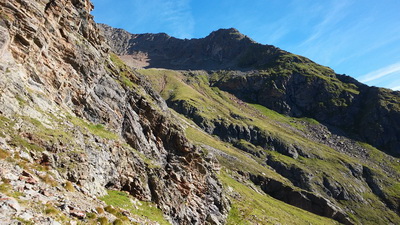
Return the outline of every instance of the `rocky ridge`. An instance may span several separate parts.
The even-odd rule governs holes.
[[[233,28],[216,30],[206,37],[201,39],[178,39],[170,36],[164,33],[156,34],[131,34],[121,29],[116,29],[100,23],[99,27],[101,28],[113,51],[123,58],[126,63],[131,66],[141,68],[162,68],[180,70],[204,70],[243,69],[247,70],[249,66],[261,66],[272,58],[284,53],[285,52],[273,46],[258,44],[248,37],[242,34],[237,30]],[[260,58],[256,53],[259,52],[268,52]]]
[[[0,184],[8,188],[1,198],[2,212],[11,224],[18,220],[46,224],[66,223],[78,219],[88,222],[97,219],[95,208],[105,206],[95,198],[107,194],[106,188],[124,191],[142,201],[152,201],[161,209],[171,224],[222,224],[228,212],[228,202],[222,191],[222,187],[215,174],[212,158],[204,158],[201,150],[190,144],[168,110],[165,103],[139,76],[109,54],[109,49],[89,13],[94,7],[89,0],[51,1],[38,0],[32,1],[19,0],[7,1],[1,0],[0,5],[1,52],[0,109],[2,130],[0,134],[0,147],[4,157],[0,160],[7,165]],[[56,198],[32,197],[35,207],[30,207],[24,200],[30,198],[29,189],[44,193],[46,181],[51,183],[50,195],[61,196],[68,191],[61,185],[70,182],[87,202],[66,197],[75,207],[64,207],[61,200]],[[27,178],[39,181],[31,188],[15,184],[15,177],[7,177],[11,171],[17,177],[33,174]],[[106,220],[113,222],[127,216],[116,217],[118,211],[108,210]],[[50,209],[43,212],[40,204],[47,205]],[[21,210],[33,216],[21,216]],[[77,208],[79,213],[70,212]],[[30,160],[21,158],[22,154]]]

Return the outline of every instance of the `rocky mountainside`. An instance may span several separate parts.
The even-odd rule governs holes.
[[[313,118],[327,125],[342,129],[350,138],[368,143],[394,156],[400,156],[400,134],[398,130],[400,126],[400,92],[374,87],[369,87],[347,76],[337,74],[329,68],[317,64],[306,58],[289,53],[272,46],[256,43],[235,29],[221,29],[202,39],[180,40],[164,34],[146,34],[134,35],[120,29],[115,29],[105,25],[101,25],[113,51],[120,55],[122,59],[133,66],[132,59],[142,55],[147,63],[145,68],[163,68],[179,70],[206,70],[210,71],[227,70],[241,71],[244,73],[227,73],[215,80],[211,85],[228,92],[245,101],[262,105],[283,114],[295,117],[308,117]],[[139,66],[144,64],[135,64]]]
[[[147,34],[137,35],[95,23],[90,13],[94,6],[89,0],[0,0],[0,224],[278,224],[400,224],[400,187],[399,140],[399,92],[365,86],[346,76],[340,75],[303,57],[297,56],[271,46],[258,44],[234,29],[219,30],[202,39],[182,40],[163,34]]]
[[[48,1],[44,0],[0,0],[0,88],[0,169],[0,220],[2,224],[16,224],[20,222],[31,224],[75,224],[79,219],[84,223],[133,223],[157,218],[151,216],[145,219],[146,212],[150,215],[160,214],[160,223],[187,224],[220,224],[224,222],[229,208],[227,197],[222,193],[222,186],[214,170],[214,160],[188,141],[182,129],[168,110],[164,101],[146,83],[142,78],[119,61],[114,61],[106,44],[90,14],[93,6],[89,0]],[[124,210],[111,203],[118,198],[131,203],[129,195],[134,197],[137,205]],[[148,201],[159,207],[159,213]],[[104,195],[102,203],[99,198]]]
[[[123,30],[101,25],[111,49],[124,61],[149,80],[171,109],[184,116],[187,124],[186,133],[189,139],[208,152],[213,152],[235,180],[253,185],[269,196],[318,215],[328,217],[344,224],[396,224],[399,219],[399,159],[400,101],[400,93],[386,89],[367,86],[348,76],[337,74],[329,68],[317,64],[306,58],[292,54],[271,46],[256,43],[234,29],[221,29],[202,39],[181,40],[162,34],[149,34],[133,35]],[[235,197],[230,196],[234,208],[242,212],[254,207],[248,203],[252,198],[237,201]],[[256,224],[267,219],[253,210],[250,214],[257,218],[249,220]],[[235,219],[230,213],[228,223],[234,224],[247,216],[241,214]],[[143,59],[147,64],[137,62]]]

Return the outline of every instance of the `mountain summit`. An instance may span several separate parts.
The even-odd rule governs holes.
[[[221,29],[213,32],[205,38],[199,39],[179,39],[168,36],[164,34],[130,34],[124,30],[112,28],[106,25],[101,25],[105,35],[108,40],[117,40],[109,42],[115,52],[124,58],[131,66],[139,68],[162,68],[182,70],[221,70],[225,69],[246,70],[261,68],[275,57],[285,52],[275,47],[257,43],[233,28],[227,29]]]

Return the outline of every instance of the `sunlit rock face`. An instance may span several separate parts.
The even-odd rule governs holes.
[[[110,50],[89,12],[94,8],[88,0],[57,1],[20,1],[0,1],[1,10],[0,35],[1,75],[0,110],[2,121],[1,148],[12,158],[25,152],[31,164],[45,166],[51,173],[50,178],[55,181],[48,191],[55,196],[62,196],[62,185],[72,181],[84,201],[78,201],[71,197],[63,197],[63,202],[70,202],[70,207],[63,207],[60,198],[48,203],[71,221],[80,214],[71,211],[85,211],[83,215],[103,204],[93,196],[106,195],[106,188],[125,191],[140,200],[153,202],[160,208],[171,223],[178,224],[222,224],[226,218],[228,203],[222,192],[222,187],[215,174],[212,163],[205,161],[200,150],[190,144],[183,134],[182,129],[171,116],[164,101],[136,74],[128,68],[123,68],[109,56]],[[21,205],[22,209],[15,210],[7,220],[11,221],[26,212],[36,218],[28,219],[40,223],[50,216],[36,212],[34,207],[30,208]],[[33,183],[38,195],[42,195],[46,187],[39,178],[42,174],[34,167],[31,176],[39,182]],[[12,163],[5,162],[17,178],[22,171],[13,168]],[[19,186],[15,185],[13,190],[19,190]]]

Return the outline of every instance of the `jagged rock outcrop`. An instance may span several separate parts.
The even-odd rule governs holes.
[[[228,204],[211,163],[204,160],[199,149],[190,144],[183,134],[181,127],[175,124],[162,99],[145,84],[138,75],[109,58],[109,48],[89,13],[94,8],[89,0],[49,1],[1,0],[0,38],[1,70],[0,116],[9,122],[4,124],[7,128],[2,135],[1,148],[11,152],[22,150],[35,157],[35,162],[54,168],[54,173],[61,178],[78,184],[87,195],[105,195],[105,187],[126,191],[139,199],[154,202],[161,208],[170,221],[175,224],[223,224],[227,214]],[[91,125],[79,118],[84,118],[96,125]],[[18,124],[17,128],[10,124]]]

